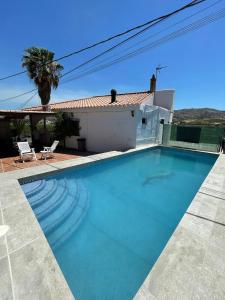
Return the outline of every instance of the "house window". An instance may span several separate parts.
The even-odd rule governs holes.
[[[147,124],[147,119],[146,118],[142,118],[142,124],[146,124],[145,125]]]

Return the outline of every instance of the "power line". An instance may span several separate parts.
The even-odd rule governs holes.
[[[179,21],[161,30],[138,42],[126,48],[126,49],[119,53],[117,54],[121,54],[128,51],[128,50],[133,48],[141,43],[142,43],[162,33],[163,32],[167,31],[168,29],[172,28],[185,21],[199,14],[216,5],[223,0],[219,0],[214,3],[206,7],[187,17],[186,17]],[[113,56],[108,57],[100,61],[96,64],[91,66],[85,70],[87,71],[93,68],[94,66],[99,65],[99,64],[109,60],[109,59],[114,58],[114,54]],[[73,79],[74,77],[75,76],[71,77],[69,77]],[[65,82],[65,83],[68,81],[64,81],[62,84]],[[73,71],[75,69],[74,67]]]
[[[119,37],[127,34],[135,30],[139,29],[148,25],[158,20],[167,18],[183,10],[192,6],[194,6],[206,1],[208,0],[195,0],[193,1],[192,1],[186,5],[172,12],[162,16],[156,18],[145,23],[132,28],[116,35],[110,37],[106,39],[91,45],[87,47],[82,49],[63,56],[57,59],[57,61],[67,58],[75,54],[77,54],[92,48],[105,43]]]
[[[146,46],[140,48],[127,54],[120,57],[104,65],[100,65],[99,67],[95,68],[69,79],[63,82],[62,84],[64,84],[76,79],[86,76],[104,69],[128,59],[158,46],[159,46],[164,43],[172,40],[185,34],[198,29],[211,23],[216,21],[221,18],[225,17],[225,9],[221,9],[215,13],[213,13],[194,22],[176,31],[157,40]]]
[[[220,10],[219,10],[214,13],[208,15],[188,25],[169,34],[164,36],[161,38],[147,45],[135,50],[112,61],[106,64],[101,65],[88,71],[67,80],[62,83],[63,84],[67,83],[71,81],[91,74],[107,68],[115,64],[116,64],[133,57],[147,51],[151,49],[159,46],[165,43],[175,39],[187,33],[191,32],[225,17],[225,8],[224,8]],[[29,101],[30,103],[30,98],[26,101],[25,106]],[[33,98],[34,94],[32,97]]]
[[[62,84],[66,83],[75,79],[81,78],[82,77],[93,73],[100,70],[99,68],[103,68],[100,66],[97,70],[91,70],[91,73],[87,72],[83,74],[79,75],[74,78],[69,79],[69,80],[62,83]],[[97,58],[95,57],[85,62],[81,65],[80,65],[75,68],[74,68],[61,76],[62,77],[77,69],[78,69],[85,65],[91,61],[95,60]],[[38,89],[32,89],[32,90],[18,95],[13,97],[8,98],[1,101],[6,101],[8,100],[17,98],[29,93],[33,92],[34,91]],[[112,47],[101,53],[96,57],[99,57],[106,53],[107,52],[111,51],[111,50]],[[108,67],[108,63],[106,67],[104,64],[103,69],[104,68]],[[122,43],[127,41],[127,39],[122,42]],[[129,39],[133,37],[134,36],[127,38]],[[116,45],[112,48],[117,47],[117,45]],[[156,24],[152,24],[151,26],[155,25]],[[138,34],[140,33],[136,33],[135,36]],[[113,64],[111,61],[110,65]],[[222,0],[217,1],[218,2]],[[142,30],[143,31],[147,29]],[[115,63],[117,63],[116,60]],[[185,19],[187,19],[186,17]],[[119,44],[121,44],[120,42]]]
[[[188,8],[198,5],[203,2],[208,1],[206,0],[195,0],[190,2],[184,6],[174,11],[156,18],[148,21],[142,24],[135,27],[129,29],[120,33],[109,37],[105,39],[90,45],[86,47],[70,53],[60,57],[52,61],[59,61],[61,60],[72,56],[88,50],[93,48],[97,46],[108,42],[112,40],[127,34],[138,29],[145,27],[155,22],[166,19],[174,15],[175,14],[180,12]],[[0,78],[0,81],[8,79],[26,73],[26,71],[22,71]],[[52,62],[46,62],[48,63],[42,65],[44,66],[51,63]]]
[[[160,22],[164,20],[162,19],[148,26],[140,31],[129,37],[117,44],[111,47],[97,55],[81,64],[73,68],[62,75],[62,77],[63,77],[77,70],[93,61],[106,54],[110,52],[127,42],[139,35],[146,31],[150,28],[156,25]]]
[[[24,102],[23,101],[22,105],[19,106],[18,109],[22,109],[36,96],[38,92],[36,92]]]
[[[64,84],[73,80],[81,78],[107,68],[115,64],[116,64],[133,57],[147,51],[151,49],[159,46],[164,43],[168,42],[189,32],[196,30],[200,28],[216,21],[220,19],[225,17],[225,9],[221,9],[223,10],[218,11],[214,14],[209,15],[187,26],[161,38],[157,40],[146,46],[140,48],[127,54],[120,57],[106,64],[101,65],[88,71],[67,80],[62,83]]]
[[[132,35],[120,42],[109,48],[97,55],[81,64],[73,68],[62,75],[62,77],[63,77],[77,70],[93,61],[106,54],[110,52],[138,36],[159,23],[172,16],[187,8],[188,8],[197,4],[199,4],[206,0],[201,0],[196,2],[198,3],[192,3],[197,1],[194,1],[193,1],[187,5],[184,6],[162,17],[157,18],[157,20],[152,20],[150,25],[149,25],[143,29]]]
[[[164,20],[164,19],[169,17],[185,9],[190,7],[201,3],[202,2],[206,1],[207,0],[203,0],[199,1],[195,0],[184,6],[164,16],[158,18],[156,18],[160,20],[153,22],[157,19],[150,21],[154,24],[151,24],[145,28],[140,31],[129,37],[117,44],[109,48],[97,55],[81,64],[70,70],[62,75],[61,78],[81,68],[86,65],[102,56],[118,47],[132,39],[141,34],[153,26]],[[15,96],[14,97],[10,97],[3,100],[0,100],[3,102],[14,99],[33,92],[34,91],[38,89],[33,89],[31,90],[26,92]]]
[[[123,61],[131,58],[135,56],[145,52],[151,49],[159,46],[162,44],[172,40],[178,37],[191,31],[196,30],[203,26],[207,25],[209,23],[217,21],[215,20],[211,20],[211,21],[205,24],[200,25],[194,28],[187,29],[182,32],[175,32],[173,36],[166,36],[159,40],[149,45],[150,46],[143,47],[139,49],[121,57],[115,60],[110,62],[107,64],[103,65],[91,70],[77,76],[63,83],[66,83],[75,79],[78,79],[83,77],[89,75],[107,68],[115,64],[117,64]],[[224,15],[223,15],[218,18],[220,18],[224,17]]]
[[[203,9],[202,9],[191,15],[186,17],[179,21],[151,35],[146,38],[139,41],[128,47],[119,53],[117,54],[121,54],[133,48],[141,43],[142,43],[162,33],[163,32],[168,31],[168,29],[172,28],[185,21],[199,14],[216,5],[220,2],[224,1],[223,0],[219,0],[217,1],[209,6],[208,6]],[[100,61],[98,64],[109,60],[110,58],[114,58],[114,55],[111,56],[106,58]],[[93,64],[92,68],[94,66]],[[89,67],[88,69],[90,69]]]
[[[19,94],[18,95],[6,98],[0,101],[1,103],[9,100],[13,100],[22,96],[32,93],[32,92],[38,90],[36,88],[31,90],[30,90],[26,92]]]

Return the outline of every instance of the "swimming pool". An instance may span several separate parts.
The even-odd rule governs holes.
[[[217,158],[217,155],[213,155],[188,151],[157,147],[149,150],[141,151],[110,160],[103,161],[81,168],[75,168],[23,185],[22,187],[35,213],[53,251],[60,267],[76,299],[132,299],[148,274],[186,210],[201,184]]]

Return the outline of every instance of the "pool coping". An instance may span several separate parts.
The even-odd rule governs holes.
[[[0,267],[4,280],[0,280],[0,298],[15,299],[28,299],[32,298],[45,299],[74,299],[69,287],[61,271],[41,228],[19,184],[20,181],[34,180],[52,173],[75,167],[82,167],[96,162],[102,160],[106,160],[114,158],[154,147],[159,145],[147,145],[124,152],[113,151],[55,163],[50,162],[46,165],[26,169],[18,170],[0,174],[1,189],[0,190],[0,223],[10,225],[10,230],[5,237],[0,238]],[[184,218],[198,218],[193,215],[200,214],[191,204],[157,261],[138,292],[135,299],[161,299],[167,297],[167,293],[168,287],[165,288],[164,293],[159,295],[156,287],[159,283],[158,279],[163,267],[163,264],[173,249],[174,238],[179,240],[180,236],[179,233],[180,227],[184,227],[183,222],[186,222],[185,226],[190,227],[193,222]],[[201,190],[210,193],[211,197],[221,197],[220,192],[220,178],[225,176],[217,176],[225,170],[225,155],[220,155],[212,169],[206,178],[192,202],[200,201],[197,197]],[[218,188],[214,193],[214,179]],[[222,159],[223,165],[222,170],[218,162]],[[200,220],[205,222],[204,213]],[[225,201],[225,187],[223,193]],[[216,178],[213,177],[215,172]],[[217,196],[213,195],[217,192]]]

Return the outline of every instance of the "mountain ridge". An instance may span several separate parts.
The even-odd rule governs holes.
[[[174,114],[173,123],[195,124],[205,124],[203,125],[212,124],[224,124],[225,126],[225,110],[220,110],[212,108],[187,108],[183,109],[179,109],[174,111]]]

